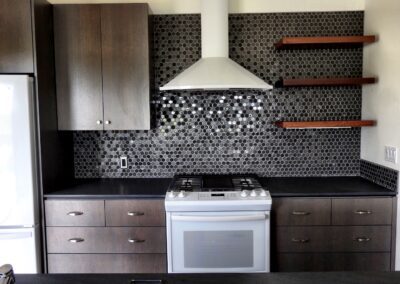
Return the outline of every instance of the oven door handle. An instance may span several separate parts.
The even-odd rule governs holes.
[[[174,221],[197,222],[234,222],[255,221],[259,221],[264,220],[267,218],[266,214],[257,214],[253,215],[233,215],[218,216],[196,215],[172,215],[171,218]]]

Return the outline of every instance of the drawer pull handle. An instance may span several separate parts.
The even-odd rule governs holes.
[[[84,239],[82,238],[74,238],[67,240],[72,243],[79,243],[84,242]]]
[[[306,243],[310,242],[310,239],[308,238],[302,239],[292,238],[292,239],[291,241],[295,243]]]
[[[83,212],[78,211],[75,211],[67,213],[68,216],[80,216],[84,214]]]
[[[354,241],[362,243],[360,242],[367,242],[371,240],[371,238],[365,237],[358,237],[354,238]]]
[[[144,212],[131,212],[133,211],[127,213],[129,217],[130,216],[143,216],[144,214]]]
[[[368,210],[356,210],[354,213],[358,215],[368,215],[372,214],[372,211]]]
[[[128,239],[128,242],[131,243],[144,243],[145,241],[146,240],[136,239]]]
[[[294,211],[293,210],[292,215],[297,216],[306,216],[311,214],[310,212],[300,211]]]

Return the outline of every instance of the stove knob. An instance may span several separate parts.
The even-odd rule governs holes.
[[[260,196],[263,197],[267,196],[267,194],[265,190],[263,188],[260,192]]]
[[[257,196],[257,192],[254,190],[252,190],[250,194],[251,197],[256,197]]]
[[[170,198],[174,198],[175,196],[175,192],[174,191],[170,191],[168,194],[169,199]]]
[[[247,197],[248,195],[248,191],[246,190],[242,190],[240,194],[242,198],[243,197]]]
[[[183,190],[179,192],[178,197],[180,198],[184,198],[185,196],[185,190],[184,192]]]

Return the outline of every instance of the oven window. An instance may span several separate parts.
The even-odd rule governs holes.
[[[184,231],[184,264],[185,268],[236,268],[253,267],[253,230],[243,231],[236,230],[234,231]]]

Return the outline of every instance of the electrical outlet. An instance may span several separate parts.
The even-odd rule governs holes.
[[[385,161],[390,162],[396,164],[397,164],[397,148],[388,146],[385,146]]]
[[[120,165],[121,169],[127,169],[128,167],[128,158],[125,156],[121,156],[120,159]]]

